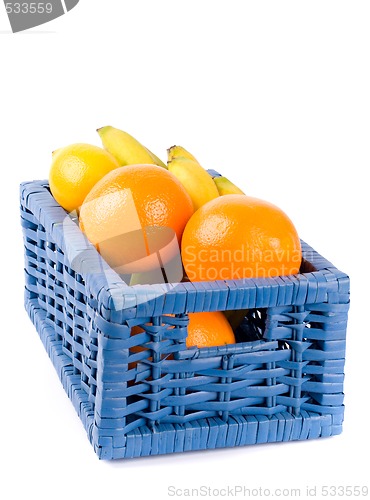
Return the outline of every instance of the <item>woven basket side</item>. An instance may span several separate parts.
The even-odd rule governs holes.
[[[68,375],[73,376],[76,384],[86,393],[86,397],[82,396],[82,400],[89,404],[86,408],[90,415],[94,408],[97,384],[97,333],[94,323],[95,310],[89,305],[92,296],[87,292],[85,283],[81,275],[75,273],[65,262],[64,253],[29,208],[29,204],[35,197],[39,197],[39,203],[43,201],[43,193],[36,190],[24,195],[21,199],[21,220],[25,250],[25,304],[29,313],[37,308],[47,327],[47,343],[53,345],[53,350],[58,352],[59,360],[54,360],[54,364],[68,370]]]
[[[332,291],[325,295],[326,302],[307,304],[303,306],[285,306],[272,308],[267,311],[266,329],[264,335],[267,340],[277,340],[282,348],[291,351],[291,360],[282,362],[278,365],[289,370],[289,374],[285,378],[291,385],[289,396],[279,397],[279,401],[286,404],[290,412],[297,415],[304,409],[322,414],[338,415],[340,419],[343,414],[343,390],[346,332],[349,303],[348,277],[343,276],[336,280],[332,280]]]

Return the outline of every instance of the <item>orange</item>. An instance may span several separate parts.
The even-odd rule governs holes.
[[[186,346],[189,347],[196,346],[200,348],[205,347],[219,346],[227,344],[232,344],[236,342],[233,331],[230,325],[222,312],[215,311],[217,312],[209,312],[189,313],[188,335],[186,341]]]
[[[138,273],[160,268],[179,255],[179,246],[184,228],[193,212],[192,200],[176,177],[164,168],[149,164],[147,165],[132,165],[121,167],[110,172],[94,186],[86,198],[80,210],[80,227],[87,237],[98,250],[111,267],[120,273]]]
[[[248,196],[236,194],[230,194],[212,200],[196,211],[189,221],[184,232],[182,242],[182,259],[186,273],[191,281],[221,280],[260,277],[269,277],[293,274],[299,271],[301,260],[301,251],[300,240],[293,224],[289,218],[280,208],[266,201]]]
[[[186,345],[188,348],[193,346],[202,347],[206,347],[219,346],[228,344],[232,344],[236,342],[233,331],[228,321],[222,312],[217,311],[215,312],[206,312],[188,313],[189,320],[188,327],[188,335],[186,339]],[[130,347],[130,353],[137,353],[146,350],[146,348],[140,345]],[[131,329],[131,335],[136,335],[145,331],[140,327],[136,326]],[[136,363],[131,363],[129,368],[136,366]]]
[[[105,175],[112,170],[120,166],[117,160],[108,152],[94,145],[84,144],[79,143],[70,145],[66,147],[56,150],[53,154],[52,162],[49,177],[49,183],[51,192],[55,199],[63,208],[69,212],[79,208],[82,204],[86,196],[93,186]]]

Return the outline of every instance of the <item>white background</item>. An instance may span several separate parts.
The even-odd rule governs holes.
[[[3,498],[75,499],[167,498],[167,489],[171,484],[179,488],[246,486],[250,488],[301,488],[301,498],[305,497],[306,485],[369,485],[366,473],[369,444],[369,372],[368,281],[369,185],[364,174],[369,170],[370,94],[370,3],[359,1],[185,1],[84,0],[66,16],[24,33],[12,35],[5,11],[0,4],[0,135],[2,236],[1,241],[2,284],[1,289],[1,455],[3,459],[1,489]],[[250,194],[275,202],[291,216],[302,238],[351,277],[351,305],[349,321],[345,387],[346,407],[343,435],[325,439],[109,462],[98,460],[23,307],[23,253],[18,207],[18,185],[21,181],[47,178],[52,150],[74,142],[101,143],[94,129],[109,124],[129,131],[162,158],[170,145],[179,143],[192,151],[206,168],[216,168],[226,174]]]

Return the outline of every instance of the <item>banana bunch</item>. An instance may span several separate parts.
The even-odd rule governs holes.
[[[166,165],[154,154],[128,133],[111,126],[106,126],[98,129],[97,131],[102,141],[104,148],[114,156],[120,164],[122,166],[137,164],[154,164],[166,168]]]
[[[213,177],[203,168],[195,157],[188,151],[184,147],[175,145],[167,150],[167,165],[153,153],[132,136],[126,132],[111,126],[105,126],[97,130],[105,149],[113,155],[122,166],[134,164],[153,164],[166,168],[175,175],[182,184],[190,196],[193,202],[195,210],[214,198],[228,194],[244,194],[244,192],[224,176],[219,176]]]

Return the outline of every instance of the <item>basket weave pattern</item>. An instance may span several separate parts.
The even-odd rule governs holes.
[[[96,452],[100,458],[111,459],[268,442],[309,439],[341,433],[344,410],[343,397],[346,328],[349,303],[349,278],[302,241],[304,261],[299,275],[264,279],[154,285],[130,287],[103,262],[102,272],[74,272],[70,256],[76,254],[81,235],[77,224],[65,224],[66,214],[50,195],[46,180],[21,184],[21,221],[23,229],[25,253],[25,305],[65,388],[79,415]],[[250,339],[241,335],[241,341],[233,345],[202,349],[186,347],[188,312],[226,310],[249,309],[244,328],[253,326],[256,336]],[[91,246],[84,255],[87,270],[90,258],[97,260],[97,251]],[[132,336],[131,329],[139,325],[143,331]]]

